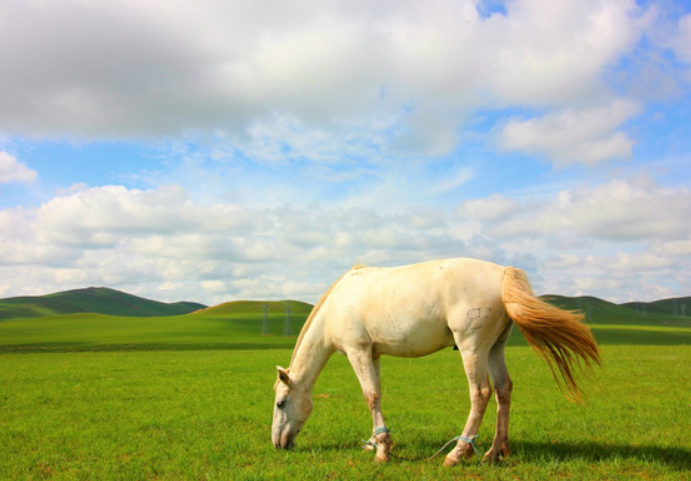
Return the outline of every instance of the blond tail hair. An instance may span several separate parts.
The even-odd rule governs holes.
[[[592,368],[592,363],[601,364],[598,346],[589,328],[582,323],[583,315],[577,312],[559,309],[535,297],[525,274],[522,270],[507,266],[504,272],[502,287],[502,299],[509,317],[513,320],[531,347],[548,363],[558,385],[564,394],[573,401],[582,402],[583,398],[574,377],[574,366]],[[555,365],[561,376],[556,375]]]

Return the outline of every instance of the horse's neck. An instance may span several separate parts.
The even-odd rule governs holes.
[[[293,379],[307,388],[311,390],[329,358],[333,354],[334,349],[328,345],[324,338],[324,331],[323,320],[318,315],[313,321],[306,332],[301,337],[300,343],[296,346],[290,368],[290,374]]]

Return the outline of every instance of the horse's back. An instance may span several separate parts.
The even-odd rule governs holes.
[[[324,306],[328,335],[338,350],[346,351],[350,348],[370,345],[379,354],[413,357],[425,355],[456,343],[454,334],[466,331],[473,333],[501,309],[501,281],[504,267],[473,259],[449,259],[393,268],[374,268],[364,267],[353,270],[335,286]]]

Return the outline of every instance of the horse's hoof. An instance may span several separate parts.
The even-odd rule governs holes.
[[[497,450],[494,446],[483,456],[483,462],[487,462],[497,464],[503,459],[509,456],[510,452],[509,448],[505,443],[501,443],[500,447]]]
[[[499,462],[499,458],[498,454],[490,451],[485,454],[483,458],[483,463],[487,463],[496,464]]]
[[[375,459],[376,463],[385,463],[389,462],[391,458],[390,455],[391,446],[387,444],[379,444]]]
[[[446,457],[444,464],[446,467],[454,466],[459,463],[463,459],[468,459],[472,458],[474,454],[474,450],[468,444],[463,447],[457,447],[452,450]]]
[[[444,462],[444,466],[448,467],[452,467],[459,463],[462,458],[464,457],[464,453],[457,447],[447,454]]]
[[[375,458],[375,462],[383,464],[384,463],[388,463],[390,460],[391,459],[389,455],[387,454],[377,454],[377,456]]]

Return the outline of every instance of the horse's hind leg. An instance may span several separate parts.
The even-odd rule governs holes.
[[[495,435],[492,446],[488,452],[484,455],[484,461],[497,462],[502,457],[508,456],[510,452],[508,445],[508,434],[510,401],[512,389],[512,383],[506,367],[504,354],[505,340],[500,340],[491,350],[489,354],[489,368],[494,386],[497,405],[497,419]]]
[[[475,450],[474,439],[477,434],[489,400],[491,396],[491,389],[488,374],[488,358],[486,352],[477,352],[473,349],[463,346],[459,344],[464,365],[469,384],[470,392],[471,408],[468,419],[462,433],[463,439],[459,440],[455,448],[448,454],[444,463],[447,466],[452,466],[458,463],[461,459],[472,457]]]

